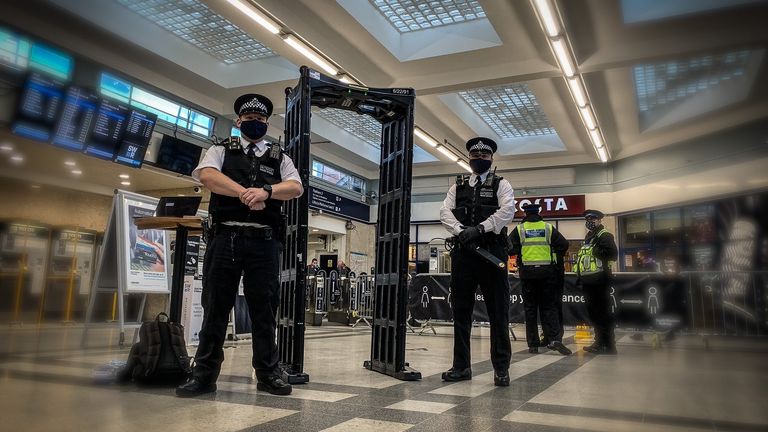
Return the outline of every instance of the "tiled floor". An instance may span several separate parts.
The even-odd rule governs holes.
[[[93,384],[92,369],[113,359],[125,359],[127,351],[110,347],[117,341],[113,330],[92,331],[86,351],[79,348],[81,331],[78,327],[31,329],[0,329],[0,430],[17,431],[373,431],[614,431],[702,431],[723,430],[746,431],[768,430],[768,341],[756,340],[727,341],[726,345],[705,352],[699,339],[691,336],[653,351],[648,343],[628,338],[622,339],[619,356],[596,357],[580,352],[581,345],[569,344],[576,354],[566,357],[553,352],[529,355],[524,341],[513,342],[512,385],[506,388],[495,387],[488,353],[489,345],[488,329],[475,328],[472,343],[473,381],[442,383],[439,374],[450,366],[453,333],[449,327],[437,327],[438,335],[408,335],[406,360],[424,376],[419,382],[403,382],[362,368],[371,348],[369,329],[325,326],[307,330],[305,367],[310,376],[309,384],[296,386],[291,397],[279,397],[256,391],[250,364],[250,343],[230,343],[217,393],[196,399],[176,399],[171,388],[143,388]],[[517,334],[524,334],[523,327],[516,327]]]

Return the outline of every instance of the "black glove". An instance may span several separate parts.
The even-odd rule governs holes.
[[[460,232],[458,236],[459,240],[462,245],[466,246],[477,240],[481,237],[484,230],[482,226],[479,225],[475,227],[470,227],[466,228]]]

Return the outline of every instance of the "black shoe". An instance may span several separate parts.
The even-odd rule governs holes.
[[[211,383],[205,384],[201,382],[198,378],[192,378],[184,384],[176,388],[176,395],[179,397],[193,397],[209,393],[215,392],[217,388],[215,383]]]
[[[617,353],[615,346],[610,347],[605,345],[599,345],[593,344],[592,346],[584,347],[583,350],[593,354],[604,355],[616,355]]]
[[[528,349],[528,353],[533,354],[539,354],[538,347],[529,347]]]
[[[565,355],[571,355],[572,351],[563,344],[562,342],[558,341],[554,341],[547,345],[547,349],[558,351],[560,354]]]
[[[596,354],[602,349],[602,344],[596,342],[591,345],[586,347],[583,347],[583,350],[589,353]]]
[[[291,394],[292,390],[292,386],[289,384],[283,381],[281,377],[277,375],[270,375],[258,380],[260,381],[257,384],[257,390],[269,392],[270,394],[277,395],[287,395]]]
[[[543,338],[544,339],[540,339],[539,344],[540,347],[545,347],[549,345],[549,341],[547,339]]]
[[[442,380],[444,381],[453,382],[467,380],[471,380],[472,376],[471,368],[467,368],[462,370],[456,370],[452,368],[447,371],[442,373]]]
[[[510,384],[510,379],[509,375],[508,370],[503,370],[505,371],[495,371],[494,374],[494,382],[495,386],[509,386]]]

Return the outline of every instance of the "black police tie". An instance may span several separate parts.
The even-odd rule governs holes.
[[[256,145],[254,143],[250,143],[247,147],[247,156],[251,159],[255,158],[255,149]]]

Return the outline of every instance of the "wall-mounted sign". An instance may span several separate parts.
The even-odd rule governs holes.
[[[540,215],[546,218],[577,217],[581,217],[585,209],[585,195],[565,195],[563,196],[525,197],[515,199],[515,218],[524,218],[523,206],[530,204],[538,204],[541,206]]]
[[[334,193],[313,187],[309,187],[309,207],[314,209],[321,210],[324,212],[367,223],[370,223],[370,208],[367,204],[344,197],[338,195]]]

